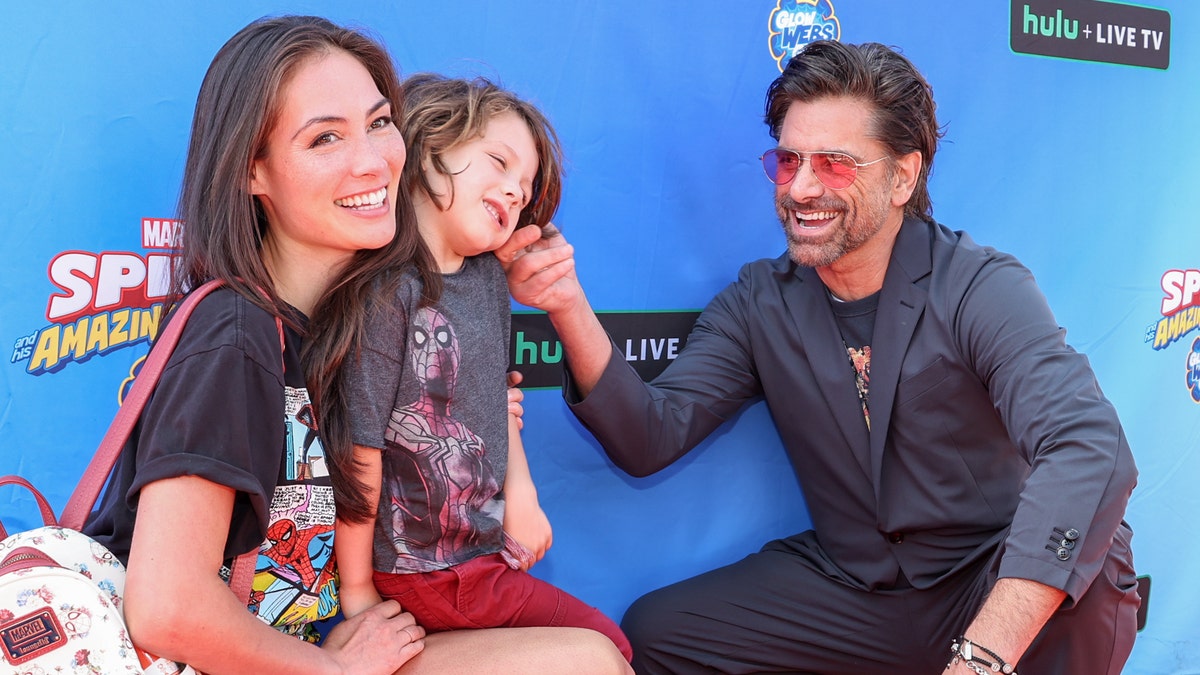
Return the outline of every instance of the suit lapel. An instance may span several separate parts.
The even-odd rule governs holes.
[[[898,234],[880,296],[873,337],[869,400],[872,425],[870,436],[870,475],[879,503],[883,455],[903,360],[927,300],[927,291],[916,283],[931,273],[931,225],[919,220],[909,218],[905,220]]]
[[[813,269],[793,265],[793,279],[782,285],[782,294],[795,331],[805,348],[815,380],[850,451],[858,461],[865,475],[870,476],[867,431],[847,354],[826,295],[825,287]]]

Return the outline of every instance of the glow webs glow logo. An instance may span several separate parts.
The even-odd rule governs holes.
[[[15,339],[10,363],[24,363],[26,372],[35,375],[57,372],[71,363],[82,363],[93,357],[151,340],[157,333],[167,292],[173,256],[167,252],[142,254],[124,251],[91,252],[72,250],[57,254],[48,266],[48,278],[56,290],[49,295],[46,312],[47,325]],[[148,249],[174,249],[183,231],[179,221],[146,218],[142,220],[142,245]]]
[[[835,14],[832,0],[777,0],[777,4],[769,16],[769,46],[772,56],[781,72],[789,59],[810,43],[821,39],[834,40],[840,39],[840,23]]]
[[[1200,270],[1193,269],[1185,270],[1172,269],[1161,276],[1160,286],[1164,294],[1160,309],[1163,318],[1147,329],[1145,340],[1157,350],[1161,350],[1193,332],[1200,326]],[[1200,337],[1195,337],[1186,356],[1185,369],[1186,383],[1193,401],[1200,403]]]

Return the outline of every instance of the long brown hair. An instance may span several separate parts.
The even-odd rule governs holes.
[[[285,16],[260,19],[240,30],[216,54],[204,78],[197,100],[178,211],[185,228],[179,263],[172,272],[172,300],[209,279],[220,279],[257,306],[295,326],[302,321],[278,296],[260,254],[264,235],[270,225],[260,204],[250,191],[251,166],[266,150],[266,141],[279,114],[282,88],[303,61],[335,49],[349,53],[366,68],[381,93],[396,107],[402,106],[402,92],[394,65],[384,46],[363,32],[335,25],[324,18],[309,16]],[[411,203],[403,190],[396,197],[398,225],[394,239],[382,249],[358,251],[332,283],[309,317],[307,341],[301,355],[325,448],[339,512],[354,518],[374,513],[353,470],[352,450],[343,412],[331,420],[325,410],[343,411],[345,407],[330,403],[342,396],[334,376],[346,355],[355,349],[368,302],[367,288],[379,286],[373,281],[425,251],[411,214]]]

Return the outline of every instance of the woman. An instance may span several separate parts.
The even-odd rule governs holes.
[[[284,17],[256,21],[239,32],[215,55],[198,96],[179,209],[185,228],[183,251],[172,282],[177,294],[215,277],[227,285],[202,301],[192,316],[87,531],[128,563],[124,610],[132,637],[143,649],[208,673],[377,673],[529,668],[538,670],[590,665],[598,671],[623,672],[623,660],[601,635],[584,631],[484,631],[449,633],[432,640],[395,601],[381,603],[335,626],[320,648],[292,636],[316,640],[312,623],[338,612],[332,552],[335,503],[357,493],[344,456],[324,453],[301,361],[308,323],[335,307],[350,320],[361,315],[361,289],[383,271],[406,262],[422,250],[407,201],[398,188],[405,157],[404,143],[392,120],[402,96],[387,52],[369,37],[313,17]],[[234,558],[255,548],[259,551],[249,610],[217,574]],[[310,373],[334,372],[341,358],[337,349],[320,349],[304,358]]]

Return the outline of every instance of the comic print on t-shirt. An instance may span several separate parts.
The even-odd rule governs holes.
[[[316,420],[307,389],[285,387],[286,448],[280,477],[271,502],[267,536],[260,548],[253,585],[251,608],[261,620],[285,632],[315,641],[316,633],[311,623],[336,615],[338,604],[333,547],[335,515],[334,497],[323,447],[317,435]]]

